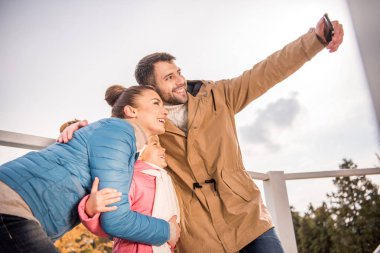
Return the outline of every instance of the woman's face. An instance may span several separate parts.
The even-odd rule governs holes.
[[[144,129],[145,133],[149,136],[161,134],[165,133],[165,120],[166,122],[168,111],[163,107],[163,103],[160,97],[155,91],[151,90],[144,90],[141,95],[136,98],[136,109],[135,107],[136,112],[135,119],[138,124]]]
[[[154,135],[149,138],[148,143],[141,155],[141,160],[154,164],[164,169],[167,165],[165,158],[165,150],[160,144],[159,139],[157,135]]]

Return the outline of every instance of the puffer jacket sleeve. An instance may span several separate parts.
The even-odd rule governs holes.
[[[116,211],[101,213],[101,225],[105,233],[111,236],[126,239],[132,241],[153,245],[161,245],[169,240],[170,235],[169,222],[132,211],[130,208],[129,198],[128,194],[132,180],[133,170],[136,150],[135,145],[135,138],[133,129],[129,124],[122,120],[113,120],[112,124],[108,124],[96,130],[89,141],[88,149],[90,162],[91,175],[92,179],[99,176],[100,182],[99,189],[108,188],[114,188],[123,194],[121,200],[113,205],[119,206]]]
[[[314,31],[309,31],[309,32],[287,45],[282,49],[269,56],[264,60],[258,63],[238,77],[231,79],[221,80],[217,82],[216,90],[217,90],[223,94],[229,107],[233,110],[235,114],[242,110],[247,105],[252,101],[264,93],[270,88],[283,80],[292,74],[324,48],[324,47],[318,40]]]

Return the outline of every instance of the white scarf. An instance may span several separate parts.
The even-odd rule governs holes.
[[[155,169],[150,169],[142,170],[141,172],[146,174],[151,175],[156,177],[156,188],[154,201],[152,213],[152,216],[158,218],[168,221],[173,215],[177,215],[177,222],[181,221],[180,220],[180,213],[178,201],[173,185],[171,178],[167,173],[167,171],[163,169],[156,165],[146,162],[145,162],[153,167]],[[152,245],[153,253],[170,253],[171,249],[168,243],[164,243],[164,244],[160,246],[156,246]]]

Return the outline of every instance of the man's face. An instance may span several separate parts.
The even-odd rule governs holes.
[[[173,105],[184,104],[188,101],[187,92],[187,86],[185,78],[181,75],[181,69],[173,62],[158,62],[154,64],[154,72],[156,83],[155,88],[156,86],[157,91],[161,97],[165,104],[171,104]]]

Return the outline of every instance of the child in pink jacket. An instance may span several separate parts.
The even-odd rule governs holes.
[[[165,149],[160,146],[158,136],[151,136],[146,147],[135,164],[134,168],[134,172],[129,193],[130,208],[134,211],[166,220],[168,220],[175,214],[179,223],[179,211],[178,202],[172,182],[170,177],[164,169],[167,165],[165,158]],[[111,189],[104,189],[98,192],[96,185],[100,182],[96,179],[90,195],[85,196],[81,201],[78,207],[78,210],[81,221],[88,230],[98,236],[105,237],[110,237],[101,229],[100,218],[100,212],[110,211],[115,210],[115,207],[108,207],[106,206],[119,200],[120,195]],[[122,252],[143,253],[168,253],[173,252],[173,248],[167,243],[159,246],[155,246],[134,242],[119,238],[114,238],[113,252],[122,253]]]

